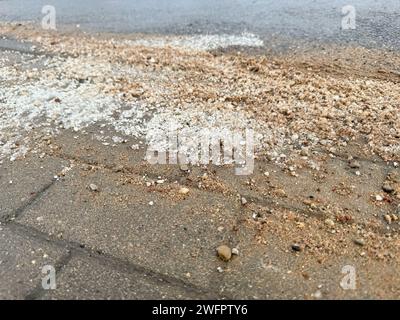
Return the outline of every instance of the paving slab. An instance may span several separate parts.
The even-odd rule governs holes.
[[[268,203],[280,206],[304,211],[312,215],[319,215],[322,219],[331,218],[335,220],[339,215],[350,215],[355,222],[373,225],[382,230],[386,230],[388,226],[382,217],[386,214],[395,214],[399,199],[393,194],[385,193],[382,189],[388,173],[399,174],[399,169],[384,163],[365,160],[359,160],[360,168],[350,168],[349,162],[343,159],[327,157],[317,170],[311,170],[307,167],[297,168],[293,171],[294,175],[288,170],[266,161],[256,162],[254,174],[249,176],[236,176],[226,168],[217,168],[216,175],[221,182],[229,189],[241,194],[254,203]],[[376,201],[377,194],[383,197],[384,201]],[[398,222],[390,226],[390,228],[398,228]]]
[[[94,124],[78,132],[71,130],[64,130],[52,138],[52,143],[54,154],[64,158],[80,160],[82,162],[94,164],[101,164],[110,167],[117,165],[131,164],[136,165],[144,162],[145,153],[146,151],[143,140],[138,139],[131,137],[125,136],[116,132],[115,130],[105,127],[100,124]],[[111,139],[116,137],[126,141],[116,143]],[[132,149],[133,145],[137,145],[138,149]]]
[[[385,237],[394,227],[395,223],[387,225],[381,215],[395,210],[396,200],[374,203],[372,196],[382,192],[381,187],[387,173],[396,169],[382,162],[360,160],[360,177],[355,174],[356,169],[350,168],[347,160],[340,158],[326,159],[319,170],[296,169],[297,178],[280,167],[267,161],[257,161],[253,176],[235,177],[233,167],[192,167],[187,173],[172,165],[149,165],[142,162],[144,149],[133,151],[128,145],[120,144],[108,149],[100,142],[92,139],[90,134],[74,138],[71,132],[55,138],[55,144],[61,147],[54,155],[75,161],[76,166],[42,196],[41,200],[30,206],[17,222],[36,228],[49,235],[77,243],[95,252],[116,258],[147,270],[171,277],[220,296],[255,299],[284,298],[292,299],[393,297],[400,291],[396,274],[397,262],[389,257],[397,252],[395,239],[386,243]],[[347,265],[354,266],[357,271],[358,290],[343,290],[340,285],[342,268]],[[226,244],[240,249],[240,256],[227,263],[220,261],[215,254],[215,248],[221,244]],[[291,245],[297,242],[306,244],[305,253],[292,252]],[[367,245],[363,247],[355,244],[353,239],[367,237]],[[179,195],[182,185],[190,189],[189,195]],[[351,222],[341,221],[342,216],[352,215]],[[247,198],[246,206],[241,204],[239,194]],[[334,227],[327,224],[325,219],[331,219]],[[101,297],[113,297],[107,293],[101,293]],[[284,197],[279,194],[279,189],[286,191]],[[90,184],[95,184],[96,190],[90,190]],[[374,235],[371,230],[381,230]]]
[[[32,49],[33,43],[27,42],[23,42],[16,40],[12,38],[6,38],[4,37],[0,39],[0,51],[6,50],[7,51],[14,51],[28,53],[35,53]]]
[[[14,227],[10,226],[0,226],[0,299],[25,299],[40,286],[43,277],[42,268],[47,265],[56,266],[63,256],[67,254],[66,250],[50,243],[33,237],[29,235],[24,235],[16,231]]]
[[[235,224],[240,212],[240,203],[238,199],[226,203],[223,195],[207,193],[193,189],[187,196],[179,193],[179,185],[167,182],[147,187],[141,177],[102,169],[86,171],[76,167],[44,194],[41,200],[31,205],[17,222],[36,228],[45,233],[58,238],[76,242],[97,252],[107,254],[165,275],[174,277],[211,291],[218,288],[218,274],[217,269],[220,263],[215,254],[216,247],[222,243],[235,243],[231,231]],[[95,184],[97,191],[90,190],[90,184]]]
[[[154,299],[158,300],[167,299],[200,299],[206,296],[197,292],[189,287],[170,283],[154,275],[133,271],[123,266],[115,264],[106,259],[98,259],[81,255],[77,255],[70,260],[56,280],[57,286],[55,290],[46,290],[41,298],[46,300],[50,299],[57,300],[76,300],[80,299],[87,300],[109,300],[126,299],[133,300]]]
[[[1,208],[0,218],[9,234],[4,236],[4,265],[1,288],[5,297],[40,298],[48,299],[91,298],[95,299],[198,298],[217,297],[261,299],[268,298],[310,299],[337,298],[397,298],[400,293],[398,272],[400,243],[398,234],[400,193],[399,182],[390,175],[394,190],[381,189],[391,172],[398,176],[399,169],[366,152],[370,146],[363,142],[349,145],[333,154],[317,153],[284,167],[263,159],[256,161],[254,176],[236,177],[232,167],[193,167],[188,171],[169,165],[151,165],[144,160],[145,148],[138,140],[123,136],[98,124],[75,132],[66,130],[48,140],[46,152],[53,156],[42,158],[33,156],[13,163],[4,163],[0,170]],[[38,259],[23,255],[33,242],[52,246],[45,237],[81,252],[77,257],[72,253],[70,263],[65,262],[59,276],[59,290],[42,292],[30,267],[36,267]],[[346,290],[340,284],[345,266],[355,269],[358,287]],[[214,249],[222,243],[237,248],[239,253],[227,262],[219,260]],[[346,158],[350,155],[358,159],[359,165],[350,167]],[[72,170],[59,175],[62,168],[72,164]],[[11,52],[11,58],[2,63],[20,62]],[[15,276],[12,270],[22,266],[23,271]],[[12,44],[0,42],[0,46],[8,50]],[[23,232],[24,228],[32,231],[36,238]],[[42,58],[32,63],[46,64]],[[12,286],[16,278],[20,286]],[[15,239],[22,236],[26,241]],[[23,48],[12,48],[24,52]],[[32,68],[29,63],[23,67]]]
[[[30,206],[16,222],[35,228],[53,237],[76,243],[92,252],[158,274],[162,277],[176,279],[203,292],[221,297],[258,299],[277,298],[300,299],[329,298],[365,298],[378,297],[387,289],[386,297],[394,297],[399,291],[396,254],[397,238],[392,239],[384,234],[372,234],[369,229],[364,230],[355,224],[335,222],[334,228],[316,216],[305,214],[301,211],[250,203],[243,206],[238,198],[222,191],[212,193],[191,187],[188,195],[179,195],[180,184],[172,181],[147,186],[147,178],[123,172],[115,172],[110,169],[78,165],[43,195],[41,199]],[[345,265],[354,266],[359,277],[359,291],[345,291],[339,285],[344,276],[341,272]],[[220,243],[239,248],[240,254],[227,263],[216,258],[215,249]],[[367,238],[365,247],[352,242],[358,237]],[[304,251],[296,252],[291,246],[296,243],[304,244]],[[102,292],[101,297],[112,297]],[[95,185],[95,190],[91,190],[90,184]],[[82,272],[82,282],[86,278]],[[215,190],[221,187],[216,183]]]
[[[400,281],[398,275],[398,260],[389,257],[390,252],[394,252],[397,242],[385,237],[366,239],[362,245],[356,244],[353,240],[360,237],[356,228],[340,226],[335,226],[335,231],[315,217],[305,217],[292,211],[283,209],[256,219],[248,218],[238,226],[236,236],[239,254],[224,266],[224,271],[221,275],[222,280],[221,292],[229,292],[233,298],[262,299],[397,299],[400,293]],[[354,286],[344,287],[342,283],[350,271],[354,274]],[[297,243],[303,245],[300,251],[293,250],[292,246]],[[387,248],[382,248],[382,241],[386,244]]]
[[[400,174],[400,170],[391,163],[380,160],[374,156],[364,154],[361,145],[352,145],[341,149],[338,156],[334,157],[322,152],[317,153],[319,161],[314,159],[315,169],[310,169],[311,158],[306,157],[294,167],[294,172],[265,159],[256,159],[252,174],[243,176],[235,175],[235,169],[234,165],[224,166],[189,166],[189,172],[181,172],[179,165],[152,165],[145,161],[146,149],[144,141],[128,139],[126,144],[111,144],[106,147],[94,138],[99,130],[106,130],[93,127],[88,129],[86,135],[77,135],[71,132],[65,132],[54,138],[54,144],[58,147],[55,155],[68,159],[76,159],[80,161],[110,168],[122,168],[126,172],[141,175],[145,175],[156,180],[159,175],[171,181],[176,180],[192,187],[198,188],[198,184],[204,181],[203,174],[208,174],[215,184],[219,184],[219,190],[208,186],[204,182],[201,188],[209,191],[233,195],[240,194],[250,201],[271,204],[305,211],[323,218],[335,218],[339,215],[350,215],[356,222],[374,225],[384,231],[389,227],[383,218],[384,214],[394,214],[400,202],[399,198],[392,194],[385,193],[382,188],[388,173]],[[355,155],[360,167],[356,168],[351,168],[347,159],[348,155]],[[374,201],[377,195],[383,196],[384,201],[380,202]],[[391,225],[390,228],[399,228],[400,221]],[[132,144],[140,146],[138,150],[132,150]],[[106,136],[118,135],[111,131]]]
[[[159,165],[155,166],[145,160],[147,147],[144,139],[126,136],[116,132],[115,130],[99,125],[91,125],[81,132],[75,132],[67,129],[52,139],[52,151],[55,156],[62,158],[75,160],[83,163],[103,166],[109,168],[114,168],[118,167],[123,168],[131,173],[136,174],[148,175],[155,178],[161,175],[170,177],[170,179],[184,176],[178,165]],[[112,139],[114,137],[119,138],[125,142],[115,143]]]
[[[8,219],[12,219],[15,214],[18,214],[42,192],[48,188],[54,181],[54,177],[60,173],[70,162],[58,158],[50,157],[45,157],[41,158],[36,155],[32,155],[24,159],[18,160],[12,162],[6,161],[0,165],[0,220]]]

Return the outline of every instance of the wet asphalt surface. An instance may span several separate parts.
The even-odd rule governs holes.
[[[34,21],[39,23],[44,15],[41,10],[44,5],[52,5],[56,8],[58,25],[79,25],[83,30],[128,33],[133,32],[171,34],[189,34],[206,33],[211,34],[252,32],[263,38],[268,46],[268,41],[274,42],[277,38],[282,45],[295,46],[299,43],[327,43],[331,42],[357,44],[365,46],[398,50],[400,46],[400,0],[283,0],[279,1],[269,0],[196,0],[88,0],[84,1],[74,0],[46,0],[42,1],[16,0],[0,0],[0,19],[4,21]],[[352,5],[356,10],[356,30],[342,30],[341,25],[343,15],[341,11],[344,5]]]

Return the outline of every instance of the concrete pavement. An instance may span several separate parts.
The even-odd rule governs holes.
[[[113,153],[117,163],[101,155],[104,149],[96,146],[84,137],[76,139],[74,151],[70,149],[69,134],[65,133],[51,142],[54,151],[44,150],[46,156],[40,160],[34,157],[17,161],[9,166],[15,168],[13,174],[6,174],[8,165],[2,167],[1,181],[5,183],[12,179],[16,187],[12,197],[1,198],[1,206],[8,211],[2,215],[1,234],[1,297],[27,299],[121,299],[242,298],[255,299],[280,298],[298,299],[329,298],[396,298],[400,283],[395,260],[373,258],[376,246],[387,233],[387,226],[382,219],[370,219],[390,210],[357,199],[369,197],[370,192],[378,191],[388,166],[368,161],[362,162],[363,171],[370,171],[376,182],[370,185],[371,190],[358,188],[353,201],[340,202],[345,196],[331,194],[330,186],[353,176],[340,159],[334,160],[326,169],[333,177],[313,182],[305,171],[300,181],[305,181],[304,185],[288,184],[294,178],[267,163],[258,163],[256,174],[248,185],[248,178],[231,178],[231,168],[203,169],[195,168],[189,173],[172,166],[149,166],[141,160],[139,149],[137,159],[128,159],[125,155],[133,153],[125,147],[117,147]],[[328,204],[352,213],[353,225],[339,224],[335,228],[339,234],[331,234],[324,209]],[[356,268],[358,285],[356,290],[343,290],[340,285],[342,267],[349,264]],[[41,268],[48,263],[56,268],[57,290],[44,290],[41,286]],[[229,262],[222,262],[216,257],[215,249],[220,243],[239,248],[239,255]],[[29,185],[33,175],[31,163],[39,163],[40,167],[36,172],[45,172],[48,177],[43,188],[39,184]],[[357,229],[375,233],[375,238],[363,247],[352,242],[357,236]],[[328,202],[311,209],[300,201],[319,188],[318,198]],[[291,245],[298,241],[306,241],[308,247],[301,253],[292,252]],[[187,185],[191,191],[187,196],[178,195],[179,185]],[[265,190],[265,178],[261,172],[271,171],[269,191]],[[144,182],[160,178],[166,182],[148,187]],[[249,204],[242,206],[237,194],[247,197]],[[285,196],[276,194],[279,183],[285,190]],[[358,187],[366,184],[367,176],[356,183]],[[386,252],[382,247],[382,254],[395,254],[393,248]],[[30,196],[26,202],[19,201],[22,196]],[[90,189],[90,183],[97,186],[96,192]],[[355,210],[360,204],[366,207],[359,211]],[[200,180],[207,188],[199,186]],[[392,233],[397,228],[391,225]]]
[[[234,176],[232,167],[197,166],[184,170],[174,165],[151,165],[143,160],[146,146],[130,136],[124,136],[126,143],[106,145],[95,137],[98,132],[108,130],[107,135],[111,137],[117,134],[97,123],[81,131],[66,130],[34,142],[35,152],[14,161],[5,160],[0,167],[0,278],[0,297],[4,299],[196,299],[215,298],[256,299],[282,298],[295,299],[398,298],[400,290],[399,265],[398,207],[399,165],[370,153],[365,140],[352,140],[333,154],[319,149],[313,154],[320,165],[317,171],[301,165],[294,172],[263,157],[257,160],[253,176]],[[57,290],[45,290],[42,286],[42,268],[51,264],[56,270]],[[226,263],[217,257],[216,248],[222,244],[237,249],[239,254]],[[347,265],[356,271],[356,287],[348,289],[342,283]],[[386,192],[381,187],[389,177],[394,190]],[[357,159],[358,165],[350,165],[349,156]],[[182,187],[190,189],[185,195],[179,191]],[[7,55],[18,55],[14,47]],[[390,78],[391,84],[396,87],[396,78]],[[35,68],[28,62],[24,67]],[[2,86],[10,85],[3,79]]]

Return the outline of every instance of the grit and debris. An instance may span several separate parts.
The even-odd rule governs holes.
[[[73,35],[45,32],[32,26],[3,24],[0,29],[2,34],[33,42],[41,50],[52,55],[25,54],[21,63],[7,63],[7,56],[1,58],[0,99],[2,109],[0,129],[0,158],[9,157],[13,159],[23,155],[35,145],[27,138],[33,128],[56,134],[59,130],[71,128],[78,131],[96,122],[110,126],[123,135],[156,139],[167,126],[174,124],[181,129],[190,126],[191,130],[211,128],[239,131],[250,127],[256,134],[258,155],[266,156],[272,161],[285,163],[319,151],[335,154],[350,142],[365,139],[365,152],[378,155],[387,160],[400,161],[399,89],[397,83],[390,80],[354,77],[350,73],[344,77],[295,67],[282,60],[261,56],[251,56],[240,54],[218,54],[210,50],[232,46],[263,47],[263,42],[253,34],[224,36],[140,37],[134,39],[95,37],[83,33]],[[41,66],[37,68],[25,68],[24,63]],[[308,160],[308,167],[319,167],[312,160]],[[372,54],[365,50],[364,55]]]
[[[40,152],[42,137],[56,136],[68,128],[85,135],[85,129],[95,124],[105,129],[94,135],[107,149],[130,138],[141,139],[151,142],[157,139],[170,127],[196,132],[204,129],[243,131],[251,128],[256,134],[256,159],[281,168],[293,178],[298,176],[296,171],[308,170],[313,176],[302,184],[320,192],[319,187],[328,174],[326,168],[327,159],[344,158],[355,177],[363,176],[363,167],[349,150],[357,143],[357,157],[368,162],[381,161],[386,166],[383,187],[372,194],[363,194],[364,202],[379,208],[366,223],[358,221],[360,213],[348,211],[342,203],[326,205],[313,195],[308,198],[290,185],[277,187],[282,181],[271,182],[270,172],[257,173],[246,182],[250,189],[281,200],[287,198],[292,205],[265,207],[243,197],[239,200],[258,230],[257,243],[265,243],[264,232],[275,234],[283,240],[292,242],[291,250],[298,253],[306,251],[314,255],[321,264],[331,255],[348,257],[355,254],[363,259],[370,257],[377,261],[391,261],[398,266],[399,240],[394,224],[399,224],[400,182],[396,172],[400,158],[400,126],[398,110],[400,106],[399,74],[400,56],[393,52],[355,48],[330,46],[312,51],[305,50],[292,55],[273,56],[262,54],[264,43],[253,34],[166,37],[156,36],[46,32],[28,24],[0,24],[0,34],[34,45],[35,53],[21,53],[20,61],[11,63],[6,54],[0,57],[0,160],[22,158],[31,152]],[[231,199],[237,197],[237,188],[230,189],[216,177],[208,174],[192,178],[192,185],[179,189],[179,199],[201,180],[201,187],[224,193]],[[339,182],[327,192],[343,197],[354,194],[353,180],[346,183]],[[305,205],[310,212],[324,211],[322,217],[305,215],[296,211],[296,201]],[[225,261],[234,253],[224,247],[217,252]],[[164,183],[148,182],[149,186],[164,185]],[[396,291],[400,288],[398,282],[392,283]],[[116,135],[106,136],[109,128]],[[92,185],[89,189],[98,191],[98,186]],[[399,277],[391,274],[390,281]],[[265,218],[272,214],[276,219]],[[349,238],[354,247],[349,248]],[[265,187],[264,179],[269,180]]]

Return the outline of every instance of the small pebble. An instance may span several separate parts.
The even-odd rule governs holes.
[[[246,198],[242,197],[241,198],[241,203],[242,205],[246,205],[247,203],[247,202]]]
[[[124,167],[121,165],[117,165],[114,169],[113,171],[117,173],[123,171]]]
[[[224,261],[228,261],[230,260],[232,256],[232,252],[230,248],[229,247],[225,245],[222,245],[217,248],[217,253],[219,258]]]
[[[301,245],[297,244],[292,244],[291,248],[292,248],[293,251],[299,252],[303,250],[303,247]]]
[[[303,229],[305,227],[305,223],[301,222],[297,222],[297,224],[298,228]]]
[[[322,297],[322,292],[319,290],[317,290],[313,295],[313,297],[317,299],[321,299]]]
[[[350,168],[356,169],[360,168],[360,163],[356,160],[351,160],[349,164]]]
[[[98,186],[97,185],[92,183],[92,184],[89,185],[89,189],[94,192],[98,191]]]
[[[303,147],[300,152],[300,155],[303,156],[309,156],[309,152],[310,153],[308,148]]]
[[[179,193],[185,195],[189,193],[190,191],[188,188],[184,187],[183,187],[179,189]]]
[[[383,201],[383,197],[379,195],[376,195],[375,197],[376,201]]]
[[[239,250],[236,248],[232,248],[232,255],[237,255],[238,257],[239,253]]]
[[[394,188],[388,183],[384,183],[382,187],[383,191],[384,191],[388,193],[392,193],[394,190]]]
[[[276,196],[281,197],[285,197],[287,196],[285,191],[282,189],[277,189],[275,192]]]
[[[354,239],[353,241],[356,245],[363,246],[365,245],[365,241],[362,239]]]
[[[389,215],[384,215],[384,217],[385,221],[389,224],[391,224],[392,220],[392,217]]]
[[[327,218],[326,220],[325,218],[325,222],[324,220],[325,224],[326,224],[331,227],[333,227],[335,224],[333,220],[329,218]]]

